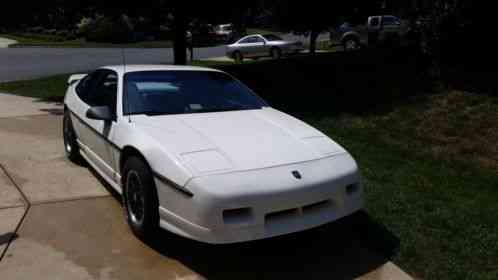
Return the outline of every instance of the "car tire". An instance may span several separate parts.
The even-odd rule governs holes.
[[[239,51],[237,51],[233,53],[233,58],[236,63],[242,63],[244,59],[244,58],[241,52]]]
[[[134,235],[145,242],[151,240],[156,233],[159,227],[159,205],[157,191],[152,172],[146,162],[140,157],[133,156],[126,160],[122,173],[123,175],[123,203],[126,219]]]
[[[80,163],[82,159],[81,156],[76,134],[71,119],[70,112],[66,110],[63,117],[63,138],[65,154],[67,158],[71,161],[75,163]]]
[[[350,38],[346,38],[343,43],[344,49],[346,51],[354,51],[359,49],[360,47],[359,41],[355,38],[351,37]]]
[[[270,52],[270,54],[271,58],[276,60],[280,59],[282,55],[282,51],[278,48],[272,48]]]

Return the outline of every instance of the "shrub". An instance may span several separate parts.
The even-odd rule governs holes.
[[[45,28],[41,26],[34,26],[36,27],[31,27],[26,29],[27,32],[32,33],[42,34],[45,33]]]
[[[84,25],[80,29],[87,41],[99,42],[114,43],[121,43],[130,42],[132,37],[132,31],[129,25],[121,21],[123,20],[114,20],[108,17],[100,17],[95,20]]]
[[[77,31],[76,31],[78,35],[84,35],[88,33],[93,27],[95,23],[95,20],[92,18],[87,17],[83,17],[77,25]]]

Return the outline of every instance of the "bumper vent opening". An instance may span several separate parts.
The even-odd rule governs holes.
[[[294,217],[300,214],[299,212],[299,208],[292,208],[294,209],[289,209],[281,211],[273,212],[266,215],[265,219],[266,223],[280,220]]]
[[[225,224],[234,225],[236,225],[247,224],[251,222],[253,218],[252,209],[250,208],[237,208],[239,209],[235,209],[225,210],[223,212],[223,219]]]
[[[358,192],[360,187],[359,184],[354,184],[346,186],[346,192],[348,195],[352,195]]]
[[[332,200],[326,200],[320,202],[305,206],[302,208],[304,214],[321,211],[334,205]]]

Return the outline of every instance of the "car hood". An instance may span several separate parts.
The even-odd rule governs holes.
[[[345,150],[322,133],[301,121],[271,108],[266,108],[259,110],[255,110],[177,115],[155,116],[150,117],[142,115],[133,117],[132,121],[137,128],[150,137],[171,155],[176,156],[178,161],[190,169],[194,175],[219,172],[250,170],[290,164],[314,160],[345,152]]]

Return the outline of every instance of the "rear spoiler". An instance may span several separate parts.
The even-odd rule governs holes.
[[[87,76],[87,74],[75,74],[73,75],[72,75],[68,78],[67,85],[70,86]]]

